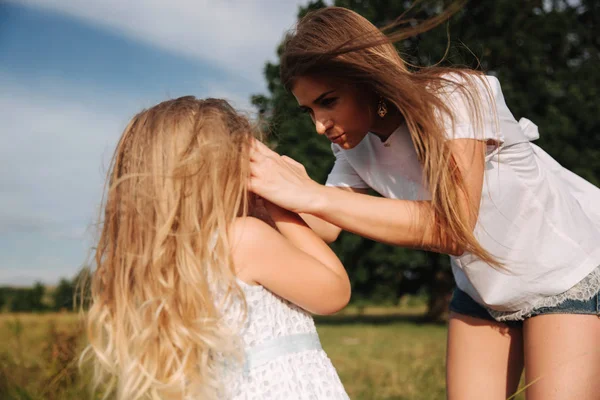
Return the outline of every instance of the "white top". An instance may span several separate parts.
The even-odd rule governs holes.
[[[246,355],[256,355],[256,349],[268,350],[266,359],[264,350],[256,363],[257,357],[246,357],[246,363],[253,361],[242,371],[238,371],[233,378],[225,376],[228,394],[223,394],[218,398],[236,400],[304,400],[321,399],[344,400],[349,399],[333,365],[322,348],[314,346],[307,350],[302,348],[302,344],[294,343],[294,339],[317,338],[317,333],[313,319],[309,313],[277,296],[263,287],[250,285],[238,280],[246,300],[248,312],[246,322],[242,329],[241,336]],[[242,317],[240,301],[222,310],[225,321],[231,327],[237,326]]]
[[[481,245],[505,264],[507,271],[496,270],[470,253],[451,258],[453,272],[459,288],[490,309],[506,312],[532,309],[544,303],[545,298],[565,292],[581,281],[600,265],[600,189],[564,168],[539,147],[529,142],[538,138],[537,126],[527,119],[516,121],[505,103],[499,82],[495,77],[485,76],[495,101],[497,120],[490,111],[484,116],[483,133],[476,135],[464,102],[458,91],[448,93],[447,104],[451,104],[456,111],[456,122],[454,128],[447,123],[448,138],[492,139],[502,144],[498,147],[488,145],[479,217],[474,232]],[[386,198],[413,200],[429,200],[428,192],[422,185],[422,171],[407,129],[403,124],[384,142],[370,132],[354,149],[344,150],[332,143],[332,148],[336,161],[327,181],[328,186],[372,188]]]

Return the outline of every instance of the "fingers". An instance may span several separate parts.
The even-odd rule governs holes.
[[[254,139],[250,149],[250,175],[254,177],[260,176],[260,173],[272,169],[278,162],[281,158],[279,154],[268,148],[267,146],[256,139]]]
[[[258,140],[254,138],[250,151],[250,161],[259,161],[266,157],[274,157],[279,155],[264,144]]]
[[[297,173],[304,177],[308,177],[305,166],[301,163],[287,156],[281,156],[281,158],[284,162],[286,164],[293,169]]]
[[[251,192],[258,196],[260,196],[259,192],[259,188],[258,186],[259,182],[257,178],[255,177],[250,177],[247,184],[247,190]]]
[[[289,164],[299,167],[303,167],[303,164],[285,155],[281,156],[281,158]]]

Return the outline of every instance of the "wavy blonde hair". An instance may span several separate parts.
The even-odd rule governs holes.
[[[293,88],[296,78],[303,76],[324,76],[353,83],[384,99],[401,113],[407,125],[424,173],[424,181],[430,192],[437,236],[444,249],[454,245],[471,253],[493,266],[501,267],[501,263],[479,244],[473,233],[473,227],[469,222],[478,205],[469,200],[462,175],[448,145],[446,131],[455,124],[456,109],[447,99],[458,96],[463,101],[477,132],[481,130],[486,119],[491,115],[496,123],[493,99],[490,89],[481,72],[464,69],[435,67],[419,68],[412,72],[392,44],[425,31],[438,25],[460,9],[462,2],[454,2],[450,7],[434,18],[415,25],[401,17],[393,23],[380,30],[356,12],[340,7],[328,7],[308,13],[285,38],[281,58],[280,71],[281,81],[289,91]],[[471,207],[456,207],[461,196],[466,197]]]
[[[184,97],[161,103],[136,115],[125,129],[114,154],[108,176],[100,235],[95,254],[96,267],[91,282],[92,303],[87,316],[87,332],[90,344],[81,357],[93,360],[95,388],[102,387],[107,396],[130,400],[148,399],[216,398],[221,389],[219,355],[239,356],[234,331],[223,323],[220,311],[239,298],[245,306],[244,295],[236,282],[227,232],[235,218],[247,212],[248,196],[246,188],[249,174],[249,149],[255,133],[247,119],[237,114],[226,101],[215,99],[198,100],[193,97]]]

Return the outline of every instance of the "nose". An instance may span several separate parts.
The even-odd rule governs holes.
[[[315,120],[315,127],[318,134],[322,135],[326,133],[327,131],[333,127],[333,121],[329,119],[324,120],[320,120],[319,119]]]

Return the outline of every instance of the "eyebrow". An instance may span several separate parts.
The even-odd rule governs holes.
[[[314,100],[313,99],[313,104],[315,104],[322,100],[324,97],[331,93],[335,91],[336,90],[331,90],[323,93]]]
[[[320,101],[326,96],[331,93],[335,92],[335,89],[324,92],[320,95],[311,103],[316,104]],[[310,108],[309,107],[304,105],[300,105],[299,108],[304,109]]]

